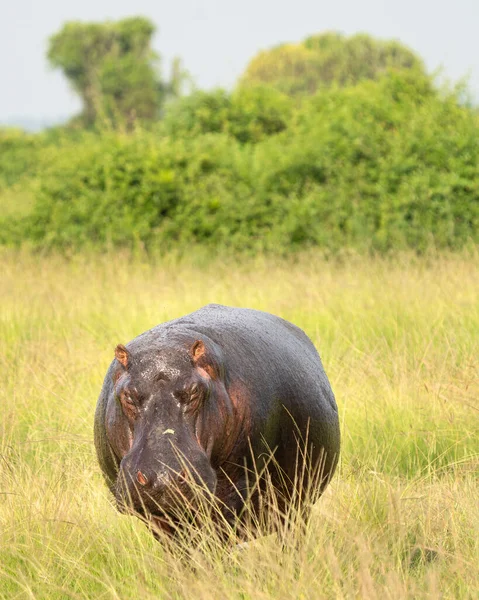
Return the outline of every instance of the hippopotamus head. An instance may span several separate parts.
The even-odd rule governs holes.
[[[235,440],[230,427],[233,406],[225,387],[221,359],[221,351],[211,340],[193,339],[184,336],[172,341],[170,336],[167,345],[157,341],[152,345],[134,341],[126,347],[121,345],[116,346],[113,368],[113,400],[107,409],[105,417],[106,433],[110,445],[120,462],[114,491],[119,508],[133,511],[153,520],[157,526],[169,532],[172,518],[179,508],[192,507],[198,497],[198,485],[208,497],[214,494],[217,481],[216,470],[230,452]]]

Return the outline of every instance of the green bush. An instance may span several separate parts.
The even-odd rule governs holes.
[[[264,86],[254,86],[249,88],[240,88],[231,94],[221,89],[210,92],[198,91],[172,104],[166,114],[164,122],[164,129],[167,134],[175,137],[188,135],[193,136],[208,133],[228,133],[243,143],[251,142],[256,143],[269,136],[280,132],[286,129],[291,118],[292,108],[292,102],[287,96],[271,88]]]
[[[413,75],[393,73],[377,82],[366,82],[351,88],[335,89],[318,94],[297,112],[294,123],[278,143],[269,142],[263,149],[267,165],[262,168],[263,187],[295,200],[297,207],[282,219],[283,226],[291,230],[290,243],[311,244],[332,247],[350,246],[384,251],[399,248],[424,249],[431,246],[455,248],[472,239],[479,241],[479,122],[476,114],[458,104],[455,94],[440,95],[432,89],[428,80]]]
[[[39,248],[132,247],[138,244],[152,250],[189,250],[192,246],[237,251],[265,250],[284,254],[313,245],[334,251],[344,247],[383,252],[400,249],[459,248],[471,241],[479,243],[479,124],[476,112],[460,104],[456,92],[437,92],[428,78],[409,72],[393,72],[376,81],[365,81],[353,87],[325,89],[294,108],[279,94],[263,88],[227,94],[223,92],[197,93],[172,108],[164,124],[155,131],[138,130],[130,135],[82,133],[77,139],[63,138],[44,148],[34,185],[36,201],[31,213],[20,218],[6,217],[0,225],[0,242],[19,245],[25,240]]]
[[[194,192],[204,199],[204,194],[210,194],[207,180],[211,172],[224,173],[223,178],[226,182],[232,182],[229,160],[238,143],[227,136],[203,136],[174,142],[169,138],[159,139],[149,132],[138,132],[134,135],[121,135],[110,133],[101,135],[84,134],[81,143],[68,143],[45,149],[41,176],[34,182],[36,201],[33,211],[16,224],[9,219],[2,229],[3,242],[20,243],[24,238],[37,247],[78,248],[88,246],[130,246],[139,243],[149,246],[154,242],[164,247],[188,236],[188,231],[183,232],[179,230],[180,216],[189,197]],[[197,219],[189,225],[193,235],[208,237],[207,230]]]
[[[0,190],[14,184],[21,179],[23,175],[34,172],[37,164],[42,143],[41,136],[26,133],[19,129],[8,128],[0,129]]]

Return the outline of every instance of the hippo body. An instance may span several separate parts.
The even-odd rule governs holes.
[[[99,462],[107,483],[121,509],[127,505],[137,513],[151,518],[157,527],[171,533],[172,521],[167,518],[178,498],[187,499],[191,478],[218,499],[222,512],[228,521],[234,522],[241,511],[251,485],[251,473],[268,472],[282,507],[290,498],[294,478],[303,466],[304,452],[298,452],[298,443],[307,446],[310,466],[322,468],[316,490],[318,497],[335,471],[340,444],[338,412],[333,393],[316,349],[302,330],[277,316],[260,311],[215,305],[208,305],[188,315],[162,324],[140,335],[124,346],[117,346],[114,359],[108,370],[98,402],[95,417],[95,443]],[[265,462],[265,457],[274,452],[274,461]],[[301,485],[308,485],[307,476]]]

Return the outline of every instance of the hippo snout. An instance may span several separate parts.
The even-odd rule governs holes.
[[[216,475],[211,467],[205,468],[206,465],[202,465],[202,469],[189,469],[183,466],[177,469],[167,468],[160,470],[149,469],[145,466],[131,465],[127,460],[125,465],[121,465],[115,493],[118,507],[123,511],[134,511],[142,514],[146,513],[157,514],[163,512],[183,512],[198,505],[202,497],[214,494],[216,486]]]

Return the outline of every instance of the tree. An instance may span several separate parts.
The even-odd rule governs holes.
[[[299,44],[283,44],[260,53],[251,60],[240,80],[240,86],[266,84],[292,96],[302,96],[315,93],[318,89],[337,84],[341,86],[354,84],[365,79],[377,79],[388,69],[414,69],[424,75],[425,69],[421,59],[405,46],[394,40],[378,40],[366,34],[358,34],[350,37],[334,32],[311,36]]]
[[[161,80],[158,67],[160,57],[151,49],[151,40],[156,28],[150,20],[140,17],[132,17],[115,22],[97,23],[87,23],[75,22],[66,23],[62,29],[49,40],[48,56],[51,66],[62,69],[74,89],[80,96],[83,104],[82,121],[87,125],[95,124],[100,119],[107,119],[114,124],[129,124],[136,119],[151,120],[156,119],[168,93],[178,93],[178,67],[175,72],[176,80],[171,84]]]

